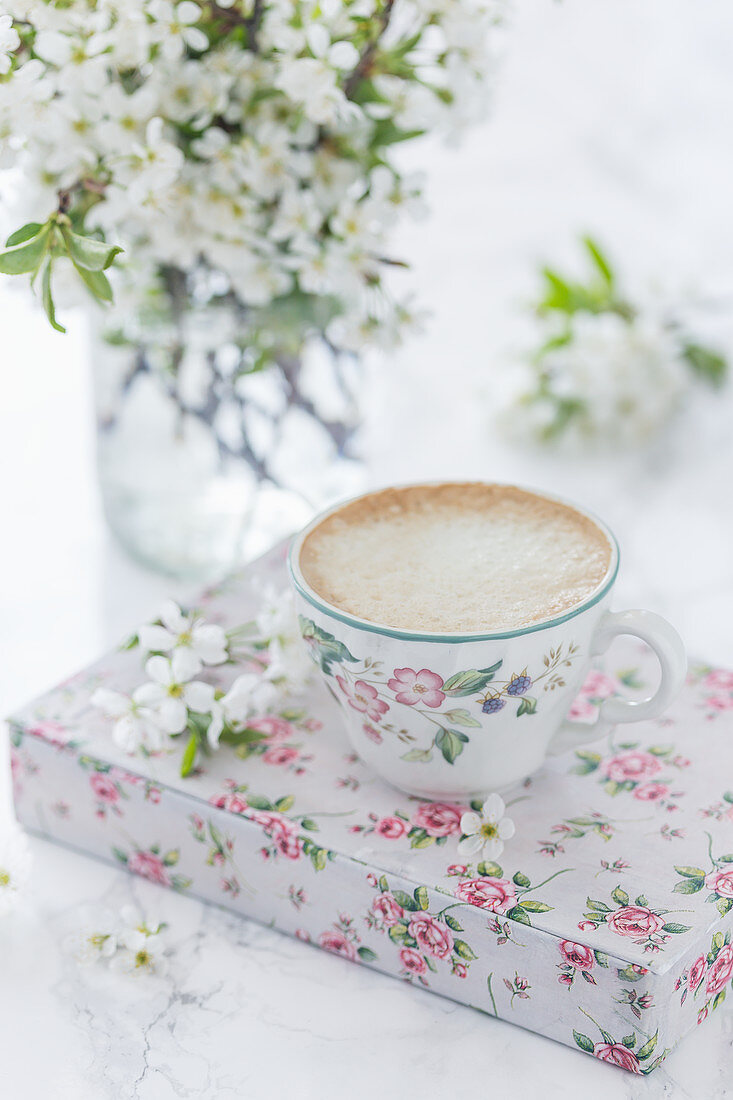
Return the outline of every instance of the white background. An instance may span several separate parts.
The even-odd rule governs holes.
[[[696,399],[669,437],[643,455],[618,454],[581,462],[518,451],[501,442],[494,416],[504,363],[525,335],[519,307],[533,291],[537,261],[577,264],[574,236],[588,229],[603,240],[630,281],[659,279],[675,288],[701,288],[718,303],[712,331],[733,354],[728,304],[733,301],[733,65],[733,9],[723,0],[694,5],[673,0],[526,0],[518,5],[489,123],[471,132],[458,150],[427,142],[408,153],[411,166],[428,168],[432,220],[402,229],[393,252],[413,261],[412,286],[435,315],[424,336],[369,372],[365,440],[373,483],[428,477],[470,477],[520,481],[576,498],[602,514],[617,532],[623,551],[618,604],[644,605],[667,614],[682,631],[691,653],[720,663],[733,662],[733,540],[731,395]],[[568,1096],[723,1096],[733,1041],[733,1017],[724,1007],[648,1081],[640,1081],[547,1041],[354,967],[198,903],[130,883],[122,874],[36,841],[33,887],[23,911],[1,925],[0,1086],[9,1100],[51,1096],[76,1100],[263,1095],[313,1098],[468,1094]],[[66,338],[52,333],[24,293],[0,285],[2,397],[0,414],[0,710],[3,714],[92,658],[135,626],[174,586],[133,566],[110,541],[102,524],[95,483],[89,372],[82,319],[71,316]],[[80,903],[104,899],[114,907],[134,894],[170,923],[171,977],[154,990],[79,971],[58,946]]]

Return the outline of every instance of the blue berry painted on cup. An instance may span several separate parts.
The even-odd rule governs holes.
[[[506,689],[507,694],[511,696],[520,696],[525,694],[532,684],[532,680],[525,672],[518,676],[513,677]]]
[[[506,704],[506,700],[496,696],[485,699],[482,705],[482,712],[486,714],[491,714],[496,713],[502,709]]]

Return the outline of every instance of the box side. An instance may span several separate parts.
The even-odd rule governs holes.
[[[317,832],[306,838],[281,814],[263,809],[253,817],[241,817],[69,748],[14,730],[12,752],[14,792],[18,817],[29,830],[127,869],[163,886],[219,904],[362,965],[366,965],[589,1053],[634,1072],[650,1073],[678,1037],[669,1030],[679,1022],[664,1011],[658,975],[505,918],[502,914],[462,902],[406,878],[317,846]]]

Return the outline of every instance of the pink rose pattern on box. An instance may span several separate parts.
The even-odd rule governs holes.
[[[596,757],[559,758],[509,797],[518,832],[502,854],[502,866],[485,861],[463,864],[456,853],[463,804],[404,798],[376,781],[358,760],[349,755],[349,783],[334,784],[345,759],[335,708],[315,691],[299,717],[263,716],[266,744],[244,758],[225,748],[182,786],[174,756],[135,761],[136,775],[92,727],[86,731],[88,684],[120,681],[117,655],[69,688],[45,698],[11,727],[13,772],[22,820],[71,843],[91,848],[151,882],[196,894],[280,927],[351,961],[360,961],[508,1019],[515,1019],[634,1073],[649,1073],[683,1032],[717,1006],[733,980],[732,922],[733,864],[727,846],[733,801],[719,778],[724,769],[691,725],[690,714],[706,710],[709,695],[729,690],[727,675],[709,670],[689,687],[683,708],[657,723],[664,739],[646,722],[637,742],[600,741]],[[643,659],[633,654],[622,676],[592,673],[578,705],[584,721],[610,693],[646,691]],[[425,710],[435,714],[450,707],[443,687],[416,671],[399,679],[399,694],[421,697]],[[269,749],[303,744],[313,757],[305,771],[264,759]],[[368,691],[358,700],[366,720],[379,732],[396,706],[420,706],[406,701],[382,712]],[[733,742],[733,718],[722,711],[708,729],[721,751]],[[694,952],[696,931],[711,915],[720,922],[707,953]],[[668,976],[652,972],[658,954],[677,951],[680,943],[687,952]],[[555,991],[556,1019],[538,1006],[549,990]],[[309,725],[329,715],[325,728],[311,736]],[[545,840],[556,846],[550,858],[539,849]],[[668,787],[666,794],[643,789],[651,783]],[[644,866],[655,869],[645,884]],[[235,589],[223,588],[227,602]]]

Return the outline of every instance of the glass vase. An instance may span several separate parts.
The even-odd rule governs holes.
[[[354,446],[359,422],[359,365],[353,356],[339,353],[314,330],[293,342],[292,325],[283,325],[287,338],[279,339],[276,307],[270,307],[269,329],[258,325],[255,336],[240,307],[226,298],[196,302],[187,295],[181,308],[145,308],[127,314],[123,328],[96,325],[92,344],[99,478],[106,520],[119,542],[141,563],[178,578],[210,580],[257,554],[307,521],[315,510],[362,489],[362,466]]]

